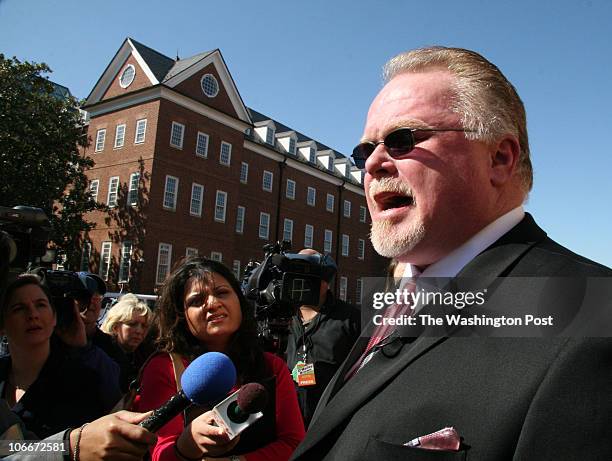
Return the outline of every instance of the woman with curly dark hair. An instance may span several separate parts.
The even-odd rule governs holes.
[[[237,369],[238,381],[234,390],[244,383],[259,382],[266,387],[270,395],[268,407],[263,411],[264,416],[231,442],[223,429],[214,425],[210,409],[199,408],[176,417],[158,431],[158,442],[152,452],[152,460],[199,460],[207,456],[233,461],[287,460],[305,434],[293,384],[285,362],[272,354],[263,352],[258,343],[253,309],[241,292],[239,283],[229,269],[219,262],[199,257],[192,257],[181,262],[165,280],[157,306],[160,353],[151,358],[143,371],[137,411],[146,411],[158,407],[177,391],[177,371],[201,354],[210,351],[222,352],[230,357]]]

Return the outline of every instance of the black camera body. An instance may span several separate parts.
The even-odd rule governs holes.
[[[242,284],[245,297],[255,302],[255,316],[258,324],[259,336],[267,350],[275,352],[283,351],[291,319],[302,305],[318,305],[322,279],[330,283],[338,269],[330,255],[289,253],[290,242],[284,241],[264,246],[264,259],[261,263],[250,261],[246,269]]]
[[[46,253],[48,240],[51,227],[48,218],[42,209],[24,206],[18,206],[11,208],[0,206],[0,251],[2,255],[1,264],[19,268],[25,270],[34,258],[41,257]]]
[[[73,323],[75,314],[74,307],[74,300],[78,301],[81,306],[88,306],[90,302],[92,294],[82,282],[77,273],[71,271],[59,270],[52,270],[44,268],[37,268],[30,272],[40,277],[43,285],[48,289],[51,294],[51,301],[55,308],[57,317],[57,327],[67,327]]]

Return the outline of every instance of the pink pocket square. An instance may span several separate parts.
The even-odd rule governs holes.
[[[430,434],[418,437],[404,444],[407,446],[425,449],[437,450],[458,451],[461,442],[460,437],[455,428],[451,427],[447,427]]]

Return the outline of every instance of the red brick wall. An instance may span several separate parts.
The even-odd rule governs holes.
[[[151,82],[132,54],[130,55],[117,74],[113,79],[111,84],[104,94],[102,100],[111,98],[122,95],[147,87],[151,86]],[[119,78],[129,63],[135,66],[135,76],[133,82],[126,88],[122,88],[119,83]]]

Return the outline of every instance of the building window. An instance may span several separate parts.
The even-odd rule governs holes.
[[[110,268],[111,254],[112,243],[110,241],[102,242],[101,250],[100,263],[100,269],[99,274],[102,279],[106,281],[108,278]]]
[[[212,261],[222,262],[222,254],[221,252],[213,251],[211,253],[210,259],[214,260]]]
[[[201,87],[203,92],[207,97],[212,98],[218,95],[219,90],[219,86],[216,78],[211,74],[205,74],[201,80]]]
[[[238,206],[237,209],[236,219],[235,230],[236,233],[242,234],[244,230],[245,210],[245,206]]]
[[[130,275],[131,260],[132,250],[132,244],[130,241],[122,242],[121,253],[119,271],[119,283],[124,283],[129,281]]]
[[[329,194],[329,192],[326,197],[326,210],[330,212],[334,212],[334,202],[335,198],[333,194]]]
[[[90,185],[89,191],[91,195],[91,199],[97,202],[99,189],[99,180],[97,179],[93,179],[95,180],[91,180]]]
[[[235,276],[238,280],[240,280],[241,274],[241,261],[239,260],[233,260],[232,270]]]
[[[171,263],[172,251],[172,245],[165,243],[159,243],[158,256],[156,276],[156,284],[162,284],[169,272],[170,267]]]
[[[106,129],[101,129],[97,131],[96,137],[95,152],[99,152],[103,150],[104,148],[105,141]]]
[[[178,187],[179,179],[173,176],[167,175],[166,177],[164,197],[163,206],[166,209],[174,211],[176,208]]]
[[[246,184],[248,181],[248,175],[249,167],[248,163],[244,162],[241,163],[240,178],[240,182]]]
[[[293,220],[289,219],[285,218],[287,219],[284,219],[283,232],[283,240],[291,242],[292,241],[293,225]]]
[[[289,147],[288,152],[291,154],[295,154],[296,152],[296,141],[294,138],[290,137],[289,142]]]
[[[264,169],[263,175],[263,179],[262,186],[263,190],[268,192],[272,192],[273,177],[273,173],[269,171],[265,170]]]
[[[220,157],[220,164],[227,166],[230,166],[231,160],[231,154],[232,146],[231,144],[224,141],[223,140],[221,144]]]
[[[360,206],[360,222],[361,222],[365,223],[367,218],[367,210],[365,206]]]
[[[122,88],[126,88],[130,86],[133,81],[135,77],[135,69],[134,65],[130,64],[123,70],[123,71],[120,76],[119,83]]]
[[[333,171],[334,163],[334,157],[330,156],[328,160],[328,169],[329,171]]]
[[[227,194],[226,192],[217,190],[216,195],[215,217],[215,221],[220,222],[225,222],[226,214]]]
[[[339,297],[342,301],[346,301],[347,295],[348,282],[348,278],[343,276],[341,278],[340,276],[339,291]]]
[[[138,196],[140,177],[140,172],[135,172],[130,175],[130,179],[128,192],[127,203],[130,206],[134,206],[138,205]]]
[[[346,234],[342,234],[341,254],[343,256],[349,256],[349,236]]]
[[[333,234],[331,230],[326,229],[324,233],[324,252],[326,253],[330,253],[332,252],[332,248]]]
[[[315,206],[316,200],[316,189],[312,187],[308,187],[307,190],[307,205],[311,206]]]
[[[196,183],[192,183],[191,199],[190,210],[190,215],[200,217],[202,213],[202,208],[204,187],[201,185]]]
[[[199,255],[197,254],[199,253],[197,248],[190,247],[186,247],[186,250],[185,255],[187,258],[195,256]]]
[[[269,232],[270,214],[262,212],[260,213],[259,232],[259,238],[267,240],[269,237]]]
[[[87,241],[83,242],[81,258],[80,265],[80,271],[84,271],[88,272],[89,270],[89,263],[91,255],[91,246],[92,248],[91,242]]]
[[[147,123],[147,119],[142,119],[137,121],[136,126],[136,130],[134,143],[137,144],[144,143],[145,139]]]
[[[309,159],[310,163],[316,163],[316,148],[312,147],[310,150],[310,154]]]
[[[207,158],[209,137],[206,133],[198,132],[197,136],[196,149],[196,155],[200,157]]]
[[[363,279],[359,278],[356,281],[356,294],[355,292],[356,298],[356,304],[361,306],[362,302],[362,289],[363,291],[362,284],[362,280]]]
[[[275,137],[275,132],[273,128],[272,127],[268,127],[266,131],[266,143],[270,145],[274,145]]]
[[[292,180],[288,179],[286,185],[286,197],[291,200],[295,200],[295,196],[296,182]]]
[[[183,147],[183,143],[185,126],[177,122],[172,122],[171,135],[170,142],[170,146],[180,149],[184,148]]]
[[[107,199],[107,205],[110,207],[115,207],[117,204],[118,195],[119,177],[115,176],[110,178],[109,183],[109,187]]]
[[[362,260],[365,258],[365,241],[362,239],[358,239],[358,258]]]
[[[314,228],[312,225],[307,224],[305,225],[304,246],[306,248],[312,248],[313,244],[313,240]]]
[[[114,147],[115,148],[120,148],[124,146],[125,138],[125,132],[126,126],[125,124],[121,124],[116,126],[115,140]]]
[[[351,202],[347,200],[344,200],[343,209],[343,211],[344,217],[349,218],[350,218],[351,214]]]

